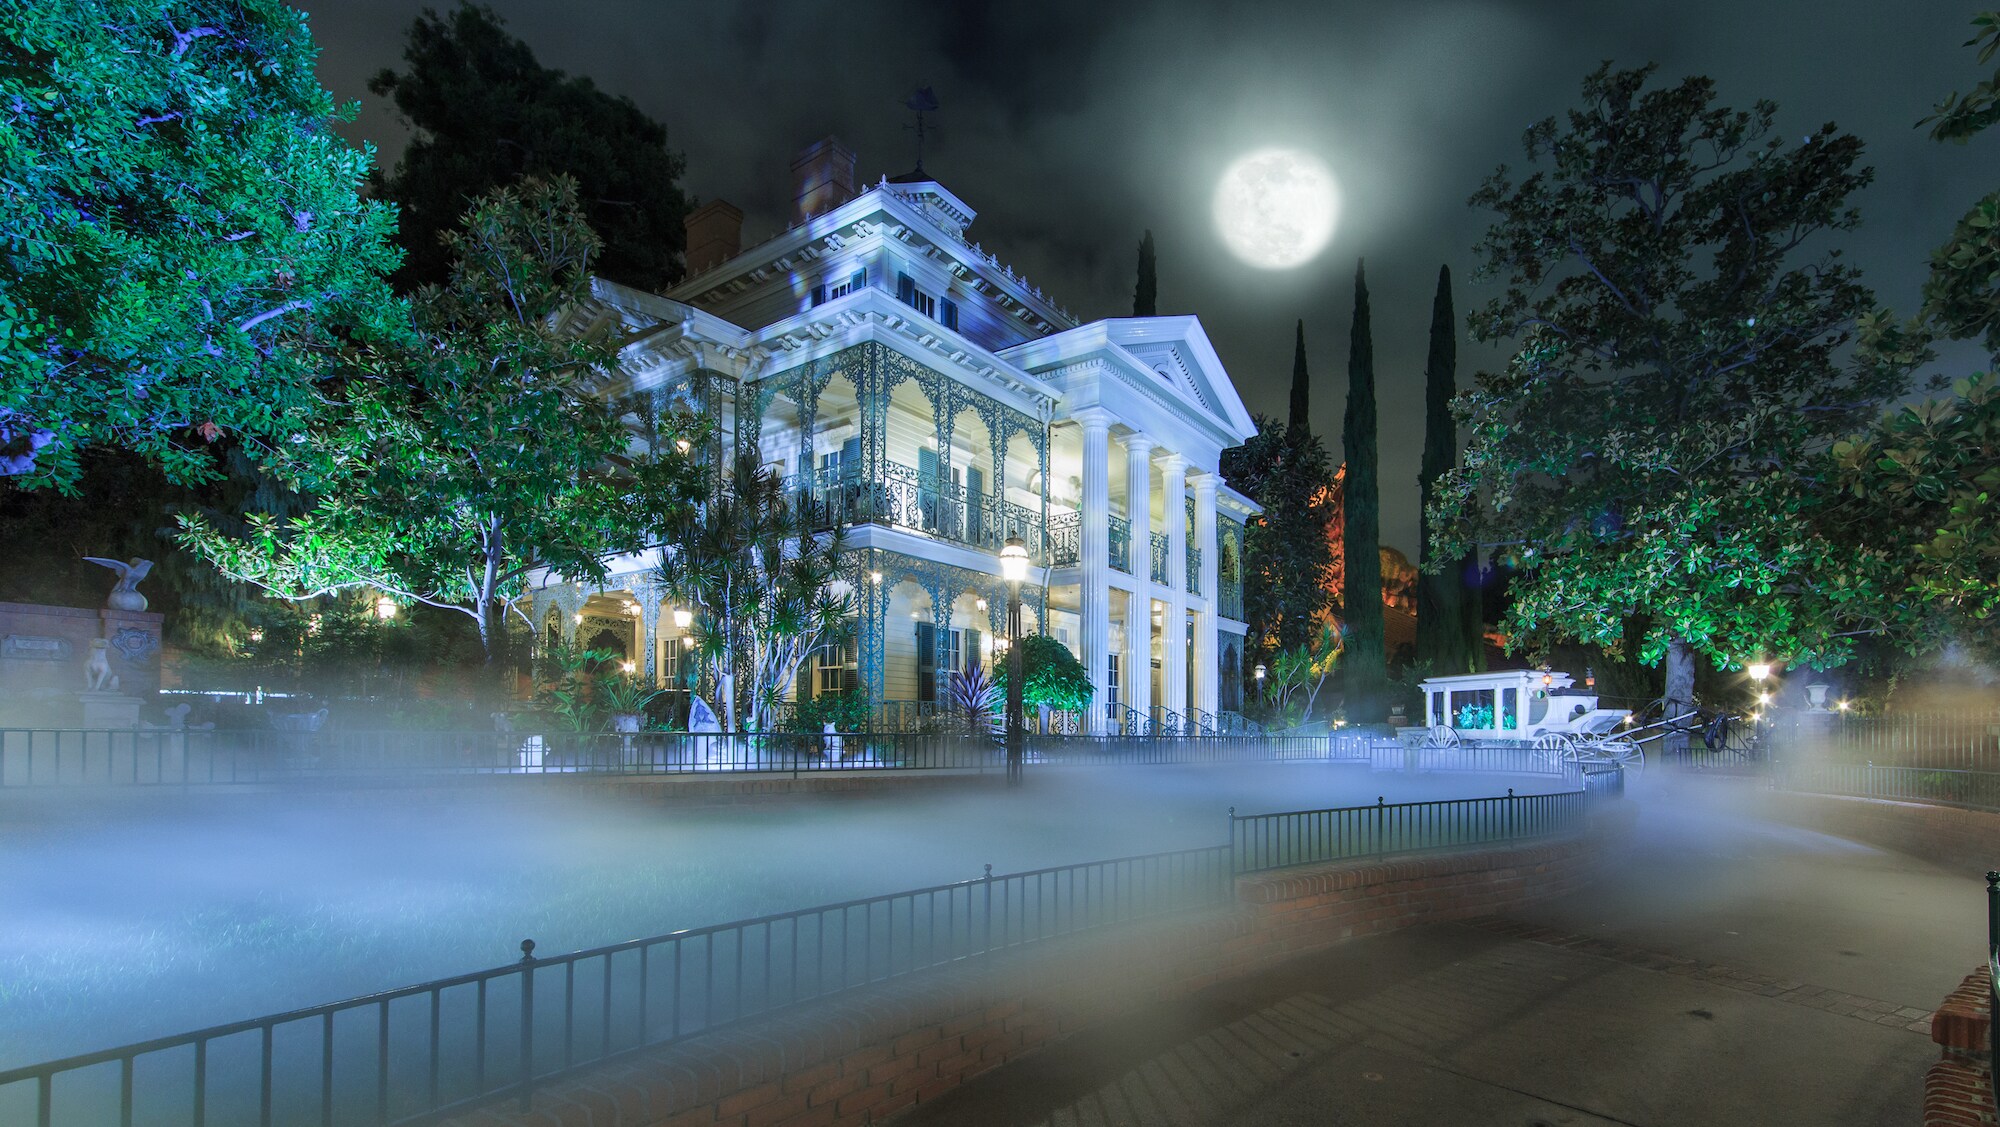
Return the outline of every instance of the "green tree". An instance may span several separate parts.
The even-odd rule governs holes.
[[[1299,319],[1296,324],[1294,364],[1290,389],[1288,419],[1288,432],[1294,439],[1302,439],[1311,435],[1309,414],[1310,378],[1307,364],[1303,330],[1303,320]]]
[[[1022,638],[1023,701],[1026,708],[1045,708],[1057,711],[1080,711],[1089,706],[1094,690],[1087,672],[1078,658],[1059,641],[1046,635],[1036,634]],[[1010,659],[995,661],[994,688],[1004,707]]]
[[[1763,654],[1798,663],[1836,663],[1849,652],[1848,626],[1873,600],[1850,547],[1826,538],[1815,518],[1828,493],[1817,455],[1905,386],[1898,364],[1844,364],[1845,350],[1874,299],[1834,249],[1807,251],[1859,222],[1847,198],[1870,181],[1858,140],[1829,124],[1793,147],[1771,132],[1777,107],[1765,101],[1744,112],[1715,105],[1712,81],[1699,77],[1650,88],[1653,67],[1615,72],[1607,64],[1584,80],[1582,107],[1529,128],[1524,146],[1535,171],[1517,182],[1503,166],[1471,199],[1498,216],[1479,247],[1483,273],[1506,289],[1470,319],[1477,338],[1516,347],[1506,371],[1482,374],[1460,405],[1473,436],[1462,465],[1440,489],[1438,551],[1453,555],[1476,543],[1505,546],[1515,567],[1507,627],[1524,644],[1568,637],[1618,648],[1628,617],[1648,623],[1640,657],[1666,666],[1666,699],[1678,706],[1691,700],[1697,655],[1728,667]]]
[[[1335,511],[1335,476],[1324,445],[1308,431],[1301,439],[1279,421],[1260,415],[1253,419],[1258,431],[1246,444],[1223,451],[1220,469],[1225,479],[1263,508],[1246,526],[1243,562],[1244,606],[1248,629],[1244,663],[1246,670],[1280,650],[1304,644],[1318,626],[1330,620],[1336,595],[1333,544],[1328,533]]]
[[[1379,528],[1379,498],[1377,452],[1377,419],[1369,302],[1364,267],[1358,263],[1350,344],[1348,396],[1343,426],[1343,446],[1346,468],[1343,516],[1344,583],[1342,605],[1346,636],[1345,702],[1347,719],[1354,724],[1381,724],[1388,718]]]
[[[381,193],[401,207],[400,239],[408,254],[398,280],[411,284],[443,282],[452,267],[453,255],[442,240],[472,199],[528,177],[568,176],[576,181],[587,221],[604,242],[595,268],[604,276],[649,290],[660,290],[682,277],[687,202],[678,184],[685,159],[667,147],[666,129],[640,111],[630,99],[601,91],[589,80],[539,65],[528,45],[506,31],[502,19],[486,7],[463,4],[444,15],[428,9],[412,23],[404,55],[407,71],[382,70],[369,84],[371,92],[389,97],[414,135]]]
[[[124,446],[154,460],[176,481],[194,481],[216,472],[203,447],[227,434],[262,441],[298,433],[331,344],[346,328],[373,323],[389,306],[384,276],[396,265],[393,208],[359,196],[373,153],[347,145],[332,130],[353,108],[338,108],[313,76],[316,56],[304,16],[273,0],[68,0],[0,6],[0,201],[4,284],[0,284],[0,475],[20,485],[75,490],[81,450],[100,445]]]
[[[1948,397],[1889,411],[1873,428],[1834,448],[1834,460],[1855,502],[1848,517],[1864,529],[1893,601],[1895,636],[1905,648],[1923,653],[1952,643],[1974,642],[1989,659],[2000,651],[2000,532],[2000,379],[1989,370],[1958,381]],[[1982,339],[1992,365],[2000,366],[2000,191],[1980,199],[1956,224],[1947,242],[1934,253],[1920,320],[1914,329],[1885,325],[1870,345],[1922,359],[1932,338]],[[1948,96],[1931,119],[1934,139],[1965,143],[2000,119],[2000,73],[1969,93]],[[1973,20],[1979,62],[1988,63],[2000,47],[2000,13],[1988,12]]]
[[[183,540],[230,576],[292,600],[363,587],[464,614],[477,623],[489,666],[499,662],[506,640],[505,620],[533,571],[601,581],[607,555],[642,549],[687,508],[699,485],[698,467],[663,443],[659,455],[632,457],[633,434],[603,390],[616,362],[615,348],[601,331],[573,332],[563,317],[588,295],[589,262],[596,246],[569,182],[531,181],[482,197],[448,241],[455,259],[448,286],[420,291],[406,332],[355,352],[345,379],[327,388],[318,423],[273,457],[273,470],[317,502],[297,518],[255,515],[245,536],[230,535],[198,516],[183,519]]]
[[[1431,544],[1438,479],[1456,466],[1459,446],[1456,425],[1449,408],[1456,391],[1456,327],[1449,266],[1441,266],[1434,298],[1426,376],[1425,436],[1420,472],[1421,535],[1419,549],[1419,576],[1416,597],[1417,637],[1416,658],[1434,672],[1453,674],[1470,671],[1471,663],[1463,602],[1467,595],[1463,573],[1469,561],[1463,557],[1440,557]]]
[[[1152,234],[1149,228],[1144,233],[1138,249],[1137,282],[1135,288],[1133,317],[1151,317],[1157,315],[1157,284],[1155,246]]]
[[[785,493],[780,477],[750,453],[738,457],[722,490],[703,505],[688,509],[667,526],[656,575],[670,596],[696,612],[694,655],[718,690],[728,730],[739,731],[739,695],[747,700],[750,731],[773,731],[778,704],[794,688],[807,657],[854,617],[853,597],[831,595],[844,542],[843,529],[807,497]],[[739,682],[739,673],[748,670],[748,685]]]

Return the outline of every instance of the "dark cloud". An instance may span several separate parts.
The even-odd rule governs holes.
[[[868,178],[908,170],[916,155],[900,98],[920,82],[934,86],[944,106],[925,166],[982,213],[971,234],[1086,318],[1129,313],[1137,239],[1150,226],[1159,244],[1160,309],[1200,314],[1251,409],[1282,415],[1290,375],[1293,319],[1305,317],[1316,428],[1338,447],[1353,260],[1368,258],[1381,402],[1385,539],[1413,551],[1427,321],[1437,265],[1452,264],[1461,312],[1485,299],[1469,254],[1486,222],[1463,202],[1496,164],[1519,161],[1519,136],[1530,123],[1572,105],[1580,78],[1600,61],[1661,63],[1662,75],[1711,74],[1727,103],[1777,100],[1785,132],[1803,135],[1829,119],[1865,138],[1878,178],[1860,200],[1868,226],[1846,244],[1886,304],[1912,306],[1930,249],[1990,182],[1990,153],[1929,143],[1912,125],[1944,91],[1977,80],[1965,41],[1970,8],[1932,3],[1890,6],[1851,0],[1743,4],[1732,0],[1473,2],[1084,3],[1077,0],[698,3],[498,0],[494,5],[547,64],[587,75],[660,119],[688,158],[688,190],[744,206],[751,239],[781,227],[789,206],[788,163],[796,148],[831,131],[855,146]],[[1327,253],[1300,271],[1267,274],[1235,263],[1219,245],[1207,210],[1214,179],[1232,156],[1266,143],[1299,146],[1323,157],[1343,184],[1343,221]],[[342,0],[312,9],[324,79],[339,97],[365,102],[354,131],[393,159],[404,135],[364,84],[375,69],[399,64],[402,37],[421,0]],[[1469,342],[1461,347],[1462,379],[1500,357]]]

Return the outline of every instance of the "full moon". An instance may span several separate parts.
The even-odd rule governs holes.
[[[1213,207],[1216,226],[1228,248],[1247,263],[1265,269],[1285,269],[1302,265],[1317,255],[1333,233],[1338,207],[1337,187],[1328,167],[1310,155],[1291,149],[1266,149],[1241,157],[1226,169],[1215,193]]]

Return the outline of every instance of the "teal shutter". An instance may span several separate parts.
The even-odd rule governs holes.
[[[967,628],[962,630],[962,658],[961,663],[964,670],[968,672],[980,667],[980,632],[975,629]]]
[[[965,473],[967,505],[966,524],[966,538],[968,543],[977,545],[985,543],[985,529],[983,507],[985,499],[984,480],[982,470],[969,466]]]
[[[918,622],[915,626],[917,672],[917,695],[919,701],[929,702],[936,700],[936,633],[932,623]]]

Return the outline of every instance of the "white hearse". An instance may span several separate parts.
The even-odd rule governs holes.
[[[1568,673],[1543,669],[1520,669],[1427,678],[1421,686],[1426,701],[1422,743],[1432,747],[1453,747],[1468,743],[1526,744],[1565,759],[1586,762],[1613,762],[1636,769],[1644,764],[1638,745],[1619,732],[1631,716],[1627,710],[1598,708],[1597,696]]]

